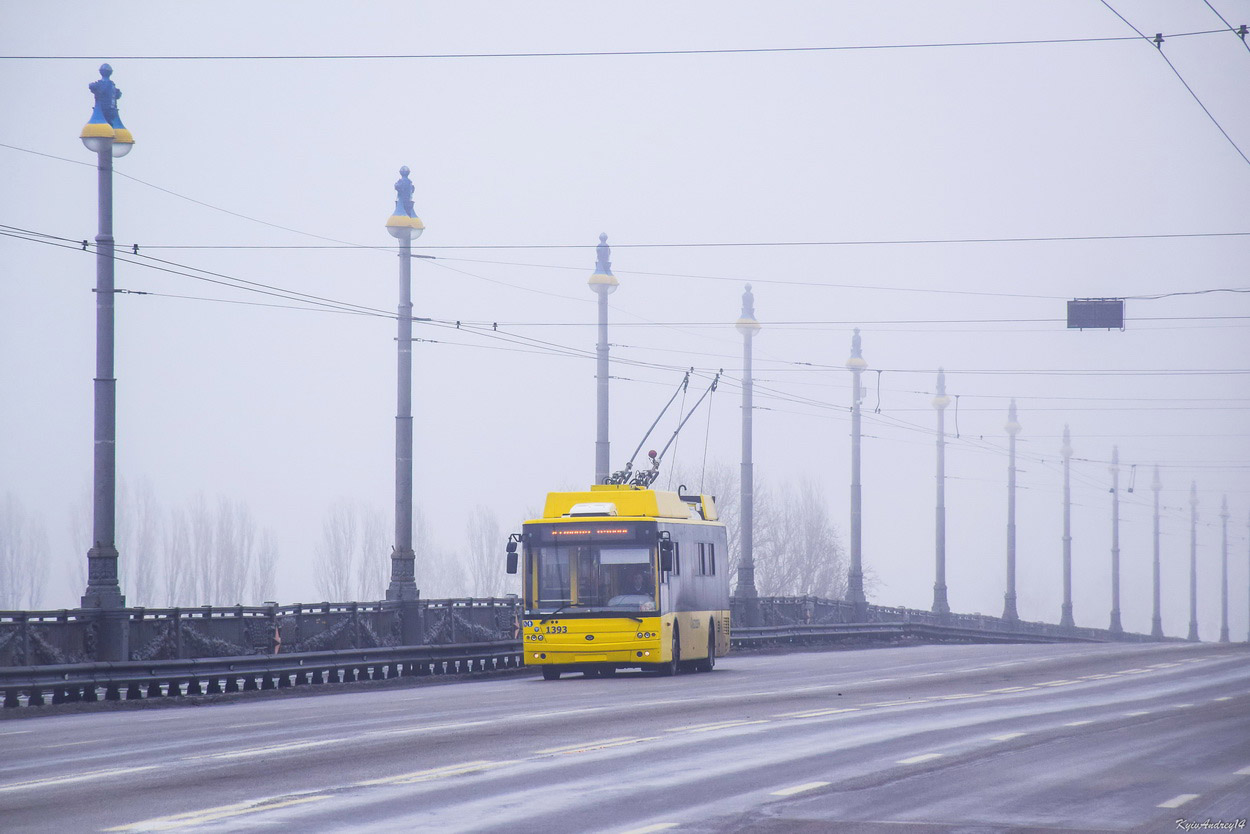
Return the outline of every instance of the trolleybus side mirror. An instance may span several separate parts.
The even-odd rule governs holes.
[[[518,569],[518,564],[517,543],[511,536],[506,546],[507,564],[506,569],[508,574],[516,574]]]
[[[673,567],[673,545],[672,541],[667,539],[660,542],[660,566],[662,571],[667,572],[671,572]]]

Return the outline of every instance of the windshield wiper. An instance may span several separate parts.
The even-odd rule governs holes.
[[[540,619],[540,623],[544,623],[558,614],[567,608],[574,607],[586,607],[581,603],[572,602],[561,606],[549,614]]]

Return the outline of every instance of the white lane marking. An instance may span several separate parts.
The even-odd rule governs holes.
[[[1151,668],[1171,668],[1176,667],[1180,664],[1176,663],[1159,663],[1157,664],[1153,664]]]
[[[965,699],[972,698],[985,697],[986,693],[974,693],[972,694],[956,694],[944,696],[939,696],[933,700],[945,701]]]
[[[1234,773],[1234,775],[1250,775],[1250,766],[1242,768]]]
[[[1124,713],[1125,716],[1133,717],[1137,716],[1141,716],[1150,714],[1150,711],[1142,710],[1132,711]]]
[[[617,737],[609,739],[588,742],[584,742],[555,748],[551,748],[535,751],[538,754],[547,754],[564,752],[565,751],[578,749],[592,745],[608,744],[628,740],[635,737]]]
[[[589,744],[578,747],[564,749],[556,752],[559,755],[575,754],[600,750],[641,743],[653,740],[657,740],[661,737],[632,737],[616,740]]]
[[[1042,686],[1047,687],[1067,685],[1073,684],[1078,681],[1063,679],[1038,683],[1037,686]]]
[[[244,729],[277,724],[282,722],[274,721],[262,721],[264,722],[247,723],[239,724],[227,725],[222,729]]]
[[[312,741],[295,742],[251,748],[197,756],[184,757],[184,760],[197,760],[204,759],[223,760],[253,757],[313,748],[342,743],[349,739],[338,738]]]
[[[1183,703],[1179,704],[1172,705],[1172,708],[1177,709],[1181,709],[1190,707],[1195,706],[1191,703]]]
[[[821,709],[797,712],[782,714],[777,717],[808,718],[859,711],[859,708],[831,708],[829,709]]]
[[[1156,806],[1156,807],[1170,809],[1176,808],[1198,798],[1199,794],[1181,794]]]
[[[1064,724],[1064,726],[1070,727],[1074,727],[1088,725],[1094,722],[1091,720],[1081,720]]]
[[[1217,702],[1221,702],[1225,701],[1232,700],[1232,696],[1223,696],[1212,699]]]
[[[397,729],[389,729],[372,731],[362,735],[388,737],[402,735],[407,735],[453,729],[459,729],[493,723],[499,723],[495,721],[487,721],[475,721],[413,727]]]
[[[931,699],[917,699],[915,700],[901,700],[873,703],[867,704],[868,707],[884,707],[905,705],[925,703]]]
[[[998,741],[1007,741],[1027,735],[1027,733],[1021,732],[1014,732],[990,737],[991,740]]]
[[[926,754],[922,754],[897,761],[896,763],[906,765],[915,764],[942,757],[943,754],[937,753],[928,753]]]
[[[877,683],[894,682],[897,678],[880,678],[866,681],[865,683],[872,684]]]
[[[450,776],[462,775],[494,769],[516,763],[512,761],[493,761],[481,760],[402,774],[394,776],[362,781],[354,784],[355,787],[362,787],[380,785],[398,785],[429,781]]]
[[[0,734],[0,736],[6,736],[24,734],[28,734],[34,731],[25,730],[27,731],[8,731]]]
[[[0,785],[0,792],[5,792],[66,784],[130,774],[156,769],[156,765],[125,768],[113,768],[82,773],[78,774]]]
[[[734,728],[742,726],[769,723],[767,720],[761,719],[750,721],[732,721],[709,725],[699,726],[691,728],[680,728],[665,730],[665,732],[689,732],[693,733],[700,732],[707,732],[730,728]]]
[[[678,823],[658,823],[648,826],[631,829],[620,834],[650,834],[653,832],[670,829],[677,827]]]
[[[1096,673],[1094,674],[1086,675],[1079,678],[1082,680],[1096,680],[1107,679],[1113,677],[1113,675],[1105,673]]]
[[[790,796],[795,794],[812,790],[822,787],[829,786],[829,782],[817,781],[802,784],[781,789],[770,793],[773,796]]]
[[[95,743],[95,740],[85,740],[83,741],[70,742],[53,745],[42,746],[39,750],[49,750],[61,748]]]
[[[331,798],[327,795],[321,794],[286,799],[278,798],[223,806],[146,820],[126,825],[103,829],[110,832],[141,831],[164,831],[199,825],[203,823],[254,813],[259,813]]]
[[[1026,691],[1034,688],[1030,686],[1015,686],[1017,687],[1012,687],[990,690],[987,691],[993,694],[1012,693]]]

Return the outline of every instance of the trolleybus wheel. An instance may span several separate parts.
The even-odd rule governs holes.
[[[714,670],[715,666],[715,658],[716,634],[714,624],[709,623],[709,636],[707,658],[695,662],[696,670],[700,672],[710,672]]]
[[[544,680],[557,680],[561,677],[561,672],[558,668],[550,667],[543,667],[542,672]]]

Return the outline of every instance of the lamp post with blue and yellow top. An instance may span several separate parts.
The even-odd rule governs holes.
[[[610,472],[609,411],[609,361],[607,296],[615,292],[620,284],[611,271],[610,252],[606,233],[600,233],[595,270],[588,282],[588,286],[598,297],[598,337],[596,349],[596,430],[594,483],[599,484],[605,483]]]
[[[394,212],[387,220],[386,229],[399,243],[400,274],[398,316],[398,363],[396,443],[395,540],[391,556],[391,578],[386,594],[387,601],[414,601],[419,597],[415,580],[415,556],[412,546],[413,520],[413,467],[412,360],[411,241],[419,237],[424,230],[424,224],[414,211],[412,198],[415,188],[409,178],[410,169],[404,165],[400,170],[400,178],[394,185],[397,195]]]
[[[101,78],[88,86],[96,99],[90,120],[80,134],[83,144],[97,155],[98,179],[98,233],[96,237],[96,372],[94,382],[93,544],[88,553],[88,583],[81,603],[83,608],[120,609],[125,605],[118,578],[118,553],[115,543],[116,449],[116,381],[114,377],[114,247],[112,205],[112,160],[128,154],[135,141],[120,119],[116,102],[122,94],[111,79],[113,69],[106,63],[99,68]]]

